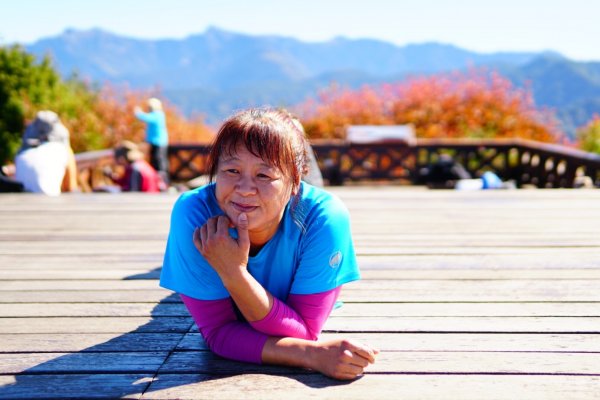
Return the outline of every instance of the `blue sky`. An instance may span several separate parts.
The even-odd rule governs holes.
[[[600,61],[600,0],[362,0],[142,0],[0,0],[0,44],[30,43],[40,38],[57,35],[68,28],[85,29],[99,27],[118,34],[139,38],[182,38],[191,34],[203,33],[209,25],[247,34],[274,34],[297,38],[306,41],[324,41],[338,36],[381,39],[400,45],[433,41],[448,43],[479,52],[555,50],[575,60],[588,61]]]

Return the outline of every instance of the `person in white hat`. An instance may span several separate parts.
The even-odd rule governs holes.
[[[51,196],[57,196],[64,191],[77,191],[77,171],[73,152],[70,146],[69,133],[67,129],[60,120],[57,114],[52,111],[44,110],[37,113],[35,119],[27,126],[23,136],[22,145],[15,158],[15,178],[10,182],[4,178],[0,191],[8,191],[17,192],[22,191],[45,194]]]

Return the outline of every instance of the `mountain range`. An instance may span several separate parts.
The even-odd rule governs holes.
[[[570,60],[555,52],[507,52],[483,54],[440,43],[427,43],[399,46],[380,40],[336,38],[328,41],[311,43],[283,36],[253,36],[209,27],[205,32],[182,39],[143,40],[121,36],[99,29],[81,31],[70,29],[57,36],[45,38],[26,46],[27,50],[39,56],[49,54],[58,70],[65,76],[73,74],[100,83],[126,84],[134,88],[159,88],[162,94],[187,114],[203,114],[209,123],[217,122],[232,111],[246,106],[267,104],[288,106],[299,103],[333,82],[350,87],[403,80],[407,75],[428,74],[479,67],[497,70],[519,87],[526,85],[531,89],[537,106],[552,108],[562,122],[565,131],[572,137],[576,128],[588,122],[600,108],[600,62],[583,63]]]

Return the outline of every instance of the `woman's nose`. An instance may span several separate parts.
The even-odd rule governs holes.
[[[235,188],[237,192],[243,195],[251,195],[256,193],[256,186],[254,180],[250,177],[245,176],[241,176],[237,183]]]

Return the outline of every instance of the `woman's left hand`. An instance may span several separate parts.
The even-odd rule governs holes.
[[[196,228],[193,235],[193,241],[195,246],[198,250],[215,270],[223,280],[237,274],[247,267],[250,244],[248,229],[248,219],[246,214],[242,213],[238,218],[237,224],[238,238],[237,240],[231,237],[229,233],[229,228],[231,225],[231,221],[227,216],[223,215],[211,218],[200,228]]]

